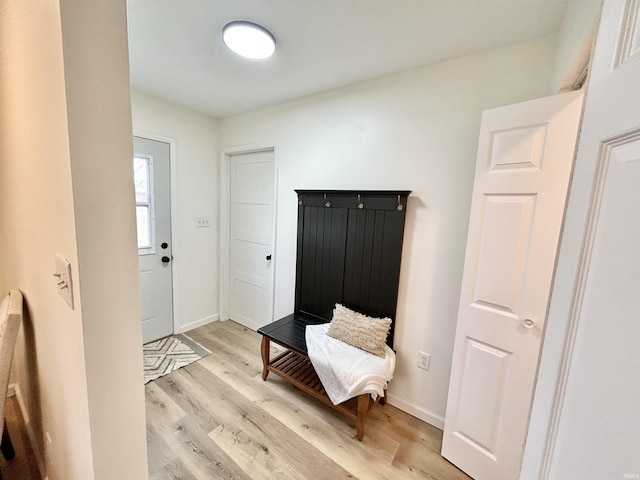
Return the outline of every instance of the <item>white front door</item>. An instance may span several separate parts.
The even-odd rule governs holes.
[[[582,93],[574,92],[486,111],[482,118],[471,211],[442,450],[442,455],[477,480],[518,479],[537,369],[541,337],[547,314],[547,309],[582,104]]]
[[[272,322],[273,312],[273,283],[274,265],[272,244],[273,240],[274,200],[274,151],[271,150],[230,155],[230,284],[229,317],[253,330]]]
[[[170,146],[166,143],[134,136],[134,178],[135,182],[140,284],[142,329],[144,343],[172,334],[173,330],[172,265],[170,195]]]

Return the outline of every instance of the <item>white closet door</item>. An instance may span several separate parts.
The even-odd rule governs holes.
[[[252,329],[257,329],[271,322],[273,314],[273,249],[274,187],[274,151],[264,151],[230,155],[230,285],[229,314],[230,318]]]
[[[482,118],[462,287],[442,451],[442,455],[477,480],[518,479],[538,363],[541,336],[545,322],[582,103],[582,94],[574,92],[486,111]]]

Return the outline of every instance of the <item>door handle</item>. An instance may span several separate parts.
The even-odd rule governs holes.
[[[535,325],[535,322],[531,319],[526,319],[522,322],[524,327],[528,329],[532,329]]]
[[[272,256],[271,254],[270,254],[266,256],[266,260],[268,261],[271,260]]]
[[[167,256],[163,256],[161,259],[162,262],[165,263],[169,263],[171,260],[172,259]]]

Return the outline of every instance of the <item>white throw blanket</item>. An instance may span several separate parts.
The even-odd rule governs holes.
[[[393,377],[396,359],[395,354],[389,347],[385,346],[386,356],[382,358],[328,336],[329,323],[317,325],[307,325],[305,333],[308,355],[331,401],[336,405],[361,394],[369,393],[374,400],[379,396],[383,396],[388,383]]]

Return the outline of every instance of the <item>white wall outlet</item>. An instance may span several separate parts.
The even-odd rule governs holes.
[[[418,357],[418,367],[427,371],[431,368],[430,367],[431,354],[420,351]]]
[[[73,311],[74,306],[73,293],[73,289],[70,262],[60,254],[56,254],[55,261],[55,271],[53,275],[56,281],[58,293],[70,307]]]
[[[196,220],[196,227],[210,227],[210,217],[197,217]]]

